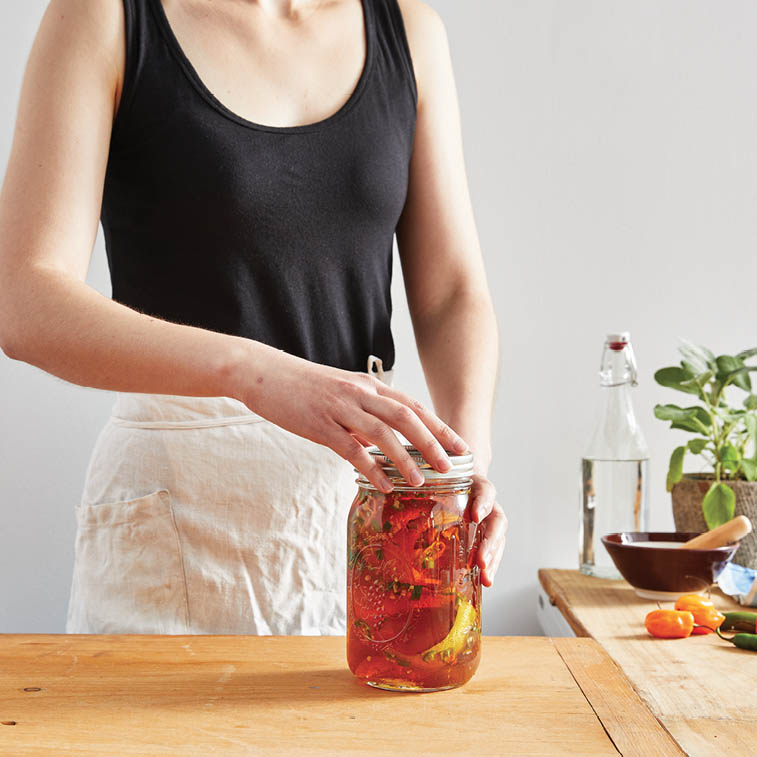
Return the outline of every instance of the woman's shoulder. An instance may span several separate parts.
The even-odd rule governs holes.
[[[71,24],[83,35],[95,33],[101,35],[101,42],[106,43],[123,30],[125,13],[124,8],[124,0],[50,0],[44,18],[52,23]]]
[[[435,77],[435,73],[449,58],[448,40],[445,25],[439,13],[430,5],[422,0],[397,0],[402,15],[415,73],[420,98]]]
[[[428,3],[421,0],[397,0],[399,6],[402,12],[406,25],[413,24],[418,24],[428,26],[434,25],[443,27],[443,22],[438,12]]]
[[[99,80],[119,95],[123,76],[125,53],[125,19],[124,0],[50,0],[40,25],[36,43],[37,62],[44,67],[62,67],[71,72],[90,69],[91,74],[96,72]]]
[[[436,45],[446,42],[446,32],[443,20],[438,12],[428,3],[421,0],[397,0],[401,11],[408,36],[424,40],[427,44]]]

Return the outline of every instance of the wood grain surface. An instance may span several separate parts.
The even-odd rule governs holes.
[[[626,582],[592,578],[570,570],[540,570],[539,578],[551,600],[562,612],[577,634],[594,638],[621,668],[640,697],[687,754],[708,757],[715,754],[730,754],[749,757],[757,754],[757,653],[737,649],[713,635],[670,640],[653,639],[644,629],[644,618],[649,611],[657,608],[657,602],[640,599]],[[713,601],[720,610],[744,609],[719,592],[713,592]],[[662,607],[673,608],[673,603],[661,602]]]
[[[628,680],[604,650],[597,644],[588,639],[554,638],[553,643],[584,693],[619,752],[627,757],[634,755],[680,755],[685,754],[637,695]]]
[[[596,675],[613,690],[617,685],[615,667],[590,639],[561,640],[557,648],[549,638],[485,638],[482,665],[473,680],[461,689],[430,694],[400,694],[373,690],[358,683],[346,668],[342,637],[0,635],[0,723],[0,755],[50,755],[373,754],[617,755],[617,751],[576,680]],[[608,717],[615,700],[604,696],[598,715]]]

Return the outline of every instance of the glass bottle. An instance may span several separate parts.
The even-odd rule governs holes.
[[[609,578],[621,578],[601,541],[601,536],[620,531],[642,531],[647,529],[648,473],[648,448],[633,411],[630,388],[637,385],[637,368],[628,332],[608,334],[604,345],[599,373],[602,396],[599,418],[593,435],[581,463],[580,489],[581,511],[579,542],[579,568],[583,574]]]
[[[358,479],[359,489],[348,517],[347,614],[347,658],[350,669],[364,684],[396,691],[436,691],[460,686],[470,679],[479,665],[481,641],[481,590],[479,568],[474,564],[479,537],[477,525],[471,519],[468,503],[473,467],[473,455],[450,455],[452,469],[445,473],[436,472],[413,447],[405,446],[424,474],[425,482],[421,487],[408,485],[394,465],[377,447],[368,449],[395,486],[390,494],[379,493],[362,475]]]

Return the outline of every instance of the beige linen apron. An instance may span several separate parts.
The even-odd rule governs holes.
[[[76,507],[77,529],[74,567],[66,628],[67,633],[97,633],[339,635],[345,632],[346,517],[356,489],[353,467],[327,448],[290,433],[251,412],[242,402],[226,397],[205,398],[125,393],[117,395],[111,417],[99,435],[88,467],[82,502]],[[389,383],[391,371],[381,376]]]

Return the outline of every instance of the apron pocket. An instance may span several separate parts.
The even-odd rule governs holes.
[[[160,489],[144,496],[126,501],[98,504],[81,504],[76,509],[78,527],[74,571],[67,626],[67,633],[115,633],[182,634],[188,632],[189,625],[187,591],[181,545],[168,489]]]

